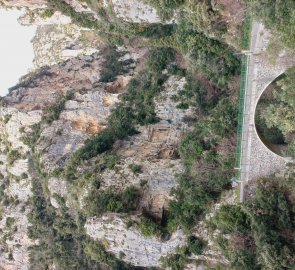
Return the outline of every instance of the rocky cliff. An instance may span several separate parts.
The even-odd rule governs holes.
[[[171,191],[177,187],[177,176],[187,171],[187,166],[180,157],[180,144],[188,132],[193,131],[198,109],[195,105],[198,95],[187,88],[197,89],[201,93],[198,99],[218,99],[222,91],[198,70],[191,77],[187,75],[189,52],[173,53],[173,59],[163,67],[156,66],[162,61],[160,57],[150,65],[148,48],[154,41],[149,41],[149,35],[155,35],[154,27],[164,27],[162,31],[172,31],[171,23],[177,22],[176,16],[163,20],[154,6],[148,5],[149,1],[55,1],[4,1],[0,2],[6,7],[26,7],[26,12],[19,20],[22,25],[35,24],[38,28],[33,43],[35,54],[35,70],[20,80],[19,84],[10,89],[9,94],[1,99],[0,121],[0,192],[1,196],[0,217],[0,269],[67,269],[98,269],[98,264],[105,269],[121,269],[117,264],[133,270],[133,266],[146,268],[163,266],[163,259],[179,252],[187,243],[187,234],[177,226],[173,231],[168,231],[166,222],[168,205],[173,198]],[[227,262],[207,236],[203,224],[192,233],[209,241],[209,246],[203,257],[190,256],[188,269],[196,269],[200,261]],[[199,80],[198,85],[190,86],[190,80]],[[143,220],[151,220],[144,228],[140,225]],[[126,122],[123,131],[116,128]]]

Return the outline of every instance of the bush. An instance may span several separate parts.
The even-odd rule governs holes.
[[[138,202],[140,195],[140,191],[136,188],[131,186],[127,188],[121,193],[115,194],[111,188],[104,191],[97,189],[90,189],[88,196],[84,200],[86,206],[85,208],[88,216],[98,216],[108,211],[121,213],[123,212],[127,212],[135,210],[138,206]]]
[[[244,212],[239,205],[223,205],[218,211],[216,215],[213,220],[213,224],[214,224],[216,229],[217,227],[223,234],[233,233],[237,231],[244,233],[248,232],[250,226],[250,222],[249,218]]]
[[[170,48],[161,48],[157,49],[154,49],[149,52],[147,59],[147,67],[150,72],[155,73],[159,73],[163,71],[165,69],[173,62],[175,58],[174,54],[175,54],[174,50]]]
[[[289,157],[295,158],[295,138],[289,143],[288,148],[286,151],[286,155],[291,156]]]
[[[55,104],[51,106],[51,107],[47,109],[46,114],[43,118],[43,119],[41,120],[50,125],[54,121],[59,119],[60,114],[64,109],[64,108],[66,101],[70,100],[74,97],[74,93],[70,91],[68,92],[67,92],[65,96],[59,97],[59,101]]]
[[[193,236],[189,236],[187,240],[187,248],[190,253],[192,253],[196,255],[201,255],[205,246],[205,244],[203,240],[197,237]]]
[[[112,47],[108,48],[109,52],[107,53],[105,62],[103,64],[103,68],[100,77],[100,82],[110,82],[115,81],[117,76],[125,73],[128,72],[130,63],[133,63],[133,60],[129,60],[119,61],[120,57],[124,56],[127,52],[118,52],[115,47]]]
[[[157,10],[158,14],[162,19],[163,20],[167,20],[171,19],[174,14],[175,9],[179,7],[184,4],[185,1],[183,0],[147,0],[150,5],[154,6]]]
[[[15,218],[11,217],[7,217],[6,219],[6,223],[5,224],[7,228],[11,228],[12,226],[15,222]]]
[[[200,140],[199,135],[197,132],[192,132],[187,134],[181,142],[179,149],[180,156],[183,161],[184,161],[186,165],[191,166],[193,162],[200,158],[204,150],[204,145],[202,141]]]
[[[135,174],[138,174],[142,172],[141,167],[141,165],[135,164],[131,164],[128,166],[131,171]]]
[[[233,205],[227,205],[222,207],[217,213],[214,219],[214,223],[217,229],[221,230],[222,233],[227,233],[230,235],[225,240],[221,234],[221,238],[218,242],[219,246],[224,250],[226,256],[231,262],[233,269],[291,269],[293,265],[295,250],[292,238],[289,234],[295,230],[294,215],[294,202],[290,199],[294,194],[294,177],[289,178],[278,178],[272,177],[258,180],[255,196],[242,207]]]
[[[168,268],[174,270],[181,270],[185,269],[185,266],[187,263],[188,262],[187,257],[185,254],[175,254],[168,256],[169,257],[162,258],[163,267]]]
[[[143,217],[137,227],[140,232],[146,237],[150,237],[154,236],[158,237],[162,236],[163,232],[163,230],[161,226],[160,226],[153,220],[151,218]]]
[[[95,169],[96,172],[101,172],[107,169],[111,170],[115,168],[116,164],[119,162],[120,158],[120,157],[115,154],[110,152],[105,152],[107,153],[103,153],[95,163],[96,164]]]

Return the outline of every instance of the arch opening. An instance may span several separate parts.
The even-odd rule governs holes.
[[[278,155],[284,157],[288,157],[295,158],[295,67],[293,67],[275,79],[263,92],[257,104],[255,114],[255,126],[257,133],[261,140],[268,149]]]

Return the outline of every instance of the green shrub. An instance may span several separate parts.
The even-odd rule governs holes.
[[[147,59],[147,67],[150,72],[155,73],[159,73],[165,69],[174,61],[175,57],[175,53],[173,49],[169,48],[161,48],[157,49],[154,49],[149,52]]]
[[[168,268],[174,270],[181,270],[185,269],[185,265],[187,264],[188,260],[186,255],[184,254],[174,254],[167,257],[163,258],[162,259],[163,267]]]
[[[146,0],[150,5],[154,6],[157,10],[158,14],[162,19],[163,20],[167,20],[171,19],[174,14],[175,9],[179,7],[184,4],[185,1],[183,0]]]
[[[223,249],[226,256],[230,261],[233,269],[291,269],[293,265],[295,251],[292,239],[289,233],[295,230],[294,215],[294,203],[290,199],[294,192],[294,177],[289,178],[278,178],[272,177],[258,180],[255,196],[250,199],[243,207],[232,205],[223,206],[217,213],[214,221],[215,227],[223,233],[228,233],[230,238],[224,238],[222,233],[218,242],[219,246]]]
[[[218,229],[222,231],[221,232],[226,234],[231,233],[238,231],[245,233],[249,230],[250,225],[250,221],[248,216],[243,211],[240,206],[236,205],[223,205],[218,211],[216,215],[213,220],[213,222]]]
[[[146,217],[142,217],[137,227],[140,232],[146,237],[153,237],[151,236],[161,237],[163,233],[163,228],[156,223],[155,221],[150,218]]]
[[[133,63],[133,60],[129,60],[119,61],[119,58],[125,55],[126,52],[118,52],[115,47],[110,47],[108,53],[107,53],[105,62],[103,64],[103,68],[100,77],[100,82],[110,82],[115,81],[117,76],[125,73],[128,72],[130,63]]]
[[[289,143],[288,148],[286,151],[286,155],[291,156],[289,157],[295,158],[295,139],[294,139]]]
[[[21,153],[17,150],[12,150],[8,153],[7,158],[7,162],[9,165],[13,165],[14,162],[22,157]]]
[[[203,240],[197,237],[193,236],[189,236],[187,240],[187,248],[190,253],[192,253],[196,255],[201,255],[205,246],[205,244]]]
[[[180,156],[183,161],[189,166],[191,166],[193,162],[200,158],[202,154],[205,149],[204,145],[201,140],[200,141],[199,134],[196,132],[192,132],[187,134],[181,142],[179,149]]]
[[[115,168],[116,164],[119,162],[120,158],[119,156],[114,153],[110,152],[106,152],[106,153],[101,154],[98,159],[95,163],[95,172],[101,172],[107,169],[111,170]]]
[[[127,167],[135,174],[138,174],[142,172],[141,165],[135,164],[131,164]]]
[[[88,196],[84,199],[86,212],[88,216],[97,216],[102,214],[107,211],[116,212],[127,212],[135,210],[138,206],[138,202],[140,195],[140,191],[136,188],[131,186],[127,188],[122,192],[118,194],[114,193],[114,191],[110,188],[104,191],[97,189],[90,189]]]
[[[7,217],[6,219],[6,223],[5,224],[7,228],[11,228],[12,226],[15,222],[15,218],[11,217]]]
[[[59,119],[60,114],[64,109],[64,108],[66,101],[70,100],[74,97],[74,93],[70,91],[68,92],[67,92],[65,96],[61,96],[56,104],[54,104],[46,110],[46,114],[43,118],[43,119],[41,120],[50,125],[54,121]]]

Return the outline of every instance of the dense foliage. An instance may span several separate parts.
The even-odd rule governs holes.
[[[197,119],[194,123],[194,130],[186,135],[180,144],[179,149],[180,156],[185,166],[185,172],[178,175],[178,186],[171,191],[175,199],[169,203],[169,210],[168,225],[170,229],[180,226],[188,231],[202,216],[210,207],[211,203],[218,199],[222,191],[229,188],[231,179],[233,175],[234,149],[235,146],[234,141],[237,122],[237,109],[235,103],[227,97],[226,91],[219,91],[219,102],[206,98],[199,99],[199,92],[202,87],[198,84],[191,82],[192,78],[187,82],[195,89],[196,99],[194,104],[198,109],[201,119]],[[205,104],[209,104],[206,109],[202,109]],[[192,96],[189,96],[190,101]]]
[[[283,0],[285,1],[277,0],[263,0],[265,1],[257,0],[246,0],[249,6],[252,13],[256,18],[264,23],[267,28],[271,29],[273,33],[275,38],[279,38],[283,43],[286,46],[290,48],[295,48],[295,39],[294,35],[295,15],[294,11],[295,9],[295,2],[292,0]]]
[[[111,82],[115,80],[117,76],[126,73],[129,69],[129,65],[134,61],[130,60],[119,61],[120,57],[124,56],[126,52],[122,51],[122,52],[117,51],[115,47],[110,47],[107,52],[105,57],[106,59],[103,65],[103,69],[100,76],[100,82]]]
[[[277,178],[273,177],[259,180],[257,186],[256,194],[244,205],[225,205],[219,210],[213,220],[212,228],[220,230],[220,235],[218,241],[219,246],[224,250],[224,253],[231,263],[231,269],[243,270],[264,269],[277,270],[292,269],[295,261],[295,248],[293,239],[294,235],[295,225],[294,219],[295,215],[293,198],[294,194],[294,175],[290,174],[285,178]],[[226,235],[230,236],[229,239]]]
[[[290,144],[287,150],[284,154],[295,158],[294,146],[295,142],[295,92],[294,88],[295,82],[295,69],[293,67],[275,81],[267,91],[267,92],[260,100],[257,112],[256,123],[260,132],[261,132],[267,141],[276,144]]]
[[[188,54],[189,56],[191,68],[195,71],[205,74],[207,78],[221,87],[225,87],[231,78],[239,72],[239,61],[233,54],[229,47],[216,39],[209,38],[201,32],[196,31],[191,23],[183,18],[181,18],[173,34],[169,36],[158,39],[151,40],[151,44],[154,46],[165,47],[171,47],[179,50],[183,54]]]

